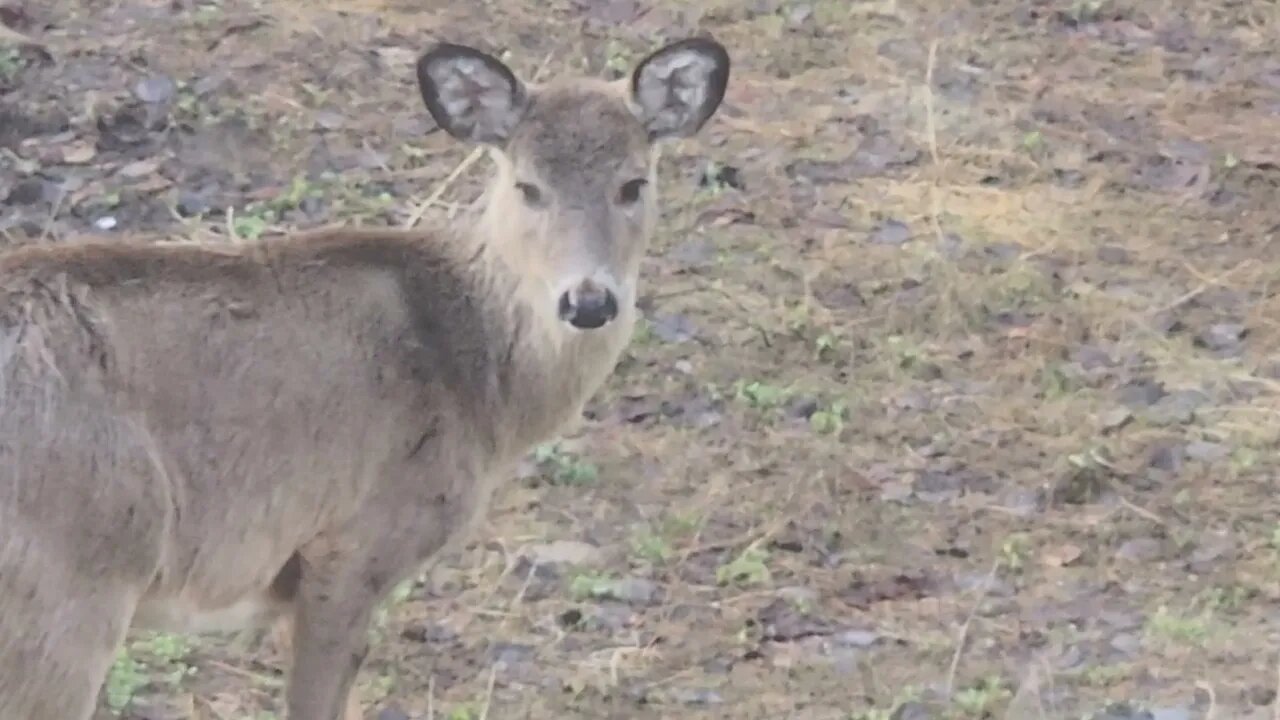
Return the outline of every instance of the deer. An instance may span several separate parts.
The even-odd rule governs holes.
[[[13,248],[0,255],[0,719],[88,720],[125,635],[137,628],[188,634],[281,627],[288,646],[282,705],[288,720],[353,720],[361,715],[353,683],[369,650],[369,627],[378,604],[419,568],[466,541],[497,488],[526,454],[573,422],[614,370],[635,326],[640,268],[659,219],[656,172],[663,146],[697,133],[720,107],[729,79],[730,55],[717,40],[699,35],[670,43],[643,57],[622,77],[565,76],[542,83],[527,82],[494,55],[440,40],[416,59],[416,81],[427,110],[447,137],[486,150],[492,168],[474,215],[426,228],[320,228],[233,242],[78,239]]]

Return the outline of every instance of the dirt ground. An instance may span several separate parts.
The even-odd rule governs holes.
[[[836,0],[511,0],[284,2],[280,0],[0,0],[0,20],[48,47],[0,46],[0,235],[7,245],[136,232],[167,239],[246,237],[330,223],[402,225],[422,209],[428,223],[474,198],[487,168],[433,127],[412,81],[411,62],[436,37],[503,51],[522,73],[617,73],[663,40],[709,31],[729,47],[735,64],[724,108],[700,136],[672,148],[663,162],[665,220],[645,269],[644,324],[579,430],[540,450],[502,492],[475,542],[396,594],[375,630],[379,638],[360,681],[369,718],[660,718],[1242,720],[1279,717],[1280,520],[1273,497],[1280,430],[1280,259],[1280,6],[1273,1],[994,0],[954,3]],[[260,638],[136,635],[103,690],[103,713],[138,719],[279,717],[281,660]]]

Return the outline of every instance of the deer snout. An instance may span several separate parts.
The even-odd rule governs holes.
[[[614,291],[606,285],[593,280],[585,280],[562,293],[558,301],[558,313],[560,318],[575,328],[581,330],[598,329],[617,317],[619,308],[617,297]]]

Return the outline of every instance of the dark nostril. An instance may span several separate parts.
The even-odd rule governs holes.
[[[596,329],[616,318],[618,311],[617,299],[611,291],[601,288],[577,292],[576,297],[567,292],[560,297],[558,311],[559,317],[578,329]]]

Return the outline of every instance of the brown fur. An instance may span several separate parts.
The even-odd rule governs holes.
[[[395,583],[466,535],[495,488],[524,453],[574,419],[613,366],[632,329],[635,275],[656,214],[651,194],[631,220],[606,210],[617,173],[638,172],[652,179],[654,158],[642,126],[615,88],[585,82],[532,93],[532,109],[508,144],[495,148],[498,170],[478,222],[458,231],[329,230],[235,245],[122,242],[29,247],[0,256],[0,718],[83,720],[129,627],[192,631],[247,628],[282,620],[293,649],[287,703],[289,720],[334,720],[359,716],[349,690],[366,650],[366,624],[375,605]],[[551,288],[582,256],[609,267],[627,298],[616,321],[590,333],[571,331],[556,315]],[[527,172],[567,200],[552,213],[523,208],[512,190],[514,174]]]

